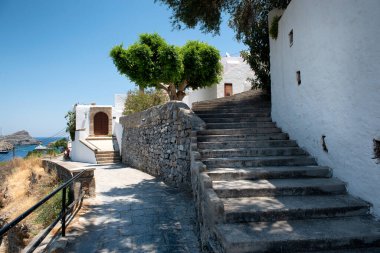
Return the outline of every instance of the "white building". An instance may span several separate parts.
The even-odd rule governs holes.
[[[317,158],[319,164],[328,166],[334,169],[334,175],[348,183],[348,190],[353,194],[372,203],[375,215],[380,216],[380,166],[374,158],[374,139],[380,139],[380,19],[380,0],[375,0],[293,0],[284,12],[276,10],[269,14],[269,23],[277,15],[282,15],[279,23],[277,40],[270,38],[270,51],[272,90],[272,119],[286,132],[313,156]],[[323,150],[322,135],[324,138],[327,150]]]
[[[101,154],[106,157],[107,152],[111,154],[116,151],[120,152],[119,145],[121,142],[122,132],[122,128],[119,123],[119,119],[123,113],[126,96],[125,94],[115,94],[115,106],[90,104],[90,105],[79,104],[75,106],[76,118],[76,126],[75,139],[72,143],[72,148],[70,156],[73,161],[85,162],[94,164],[99,163]]]
[[[223,66],[223,78],[220,83],[211,87],[202,89],[192,90],[187,91],[187,95],[183,100],[191,109],[192,103],[200,101],[208,100],[228,96],[250,90],[251,88],[251,83],[246,79],[254,77],[254,73],[248,64],[240,57],[232,57],[228,56],[222,58],[221,62]]]

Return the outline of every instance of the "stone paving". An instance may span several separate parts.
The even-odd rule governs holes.
[[[79,215],[70,225],[67,234],[68,244],[64,252],[191,252],[200,252],[198,239],[195,233],[195,212],[191,196],[167,185],[151,176],[138,170],[122,166],[122,165],[97,166],[95,173],[97,198],[87,199]]]

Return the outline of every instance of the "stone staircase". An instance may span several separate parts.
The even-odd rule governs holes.
[[[99,151],[95,153],[96,161],[97,159],[97,164],[106,164],[115,163],[119,163],[121,162],[121,158],[119,152],[120,151]]]
[[[86,139],[86,141],[89,147],[94,151],[97,164],[105,164],[120,163],[121,159],[118,145],[117,144],[116,137],[110,136],[112,137],[106,136],[91,136]]]
[[[206,129],[197,132],[197,147],[201,162],[206,165],[205,175],[210,181],[210,189],[206,189],[208,198],[212,204],[208,209],[218,210],[211,215],[215,221],[210,229],[215,242],[210,244],[215,252],[237,253],[254,252],[340,252],[380,252],[380,224],[370,214],[370,204],[347,193],[346,184],[337,178],[333,178],[331,169],[317,164],[315,159],[302,149],[273,123],[270,116],[270,103],[261,93],[248,93],[225,98],[195,103],[193,109],[207,124]]]

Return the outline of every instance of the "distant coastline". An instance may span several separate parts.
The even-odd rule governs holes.
[[[38,144],[40,144],[46,146],[50,143],[56,141],[60,139],[62,139],[62,137],[34,137],[33,139],[37,141],[37,144],[21,145],[15,145],[15,157],[25,158],[29,151],[33,151]],[[9,161],[13,159],[13,152],[12,149],[9,153],[5,154],[0,154],[0,162],[4,162]]]
[[[30,135],[27,131],[23,130],[22,130],[12,134],[3,136],[0,136],[0,141],[4,141],[13,145],[13,146],[28,145],[38,145],[40,142],[36,139],[31,136]]]

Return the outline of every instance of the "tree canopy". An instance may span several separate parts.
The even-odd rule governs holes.
[[[180,29],[183,27],[190,28],[195,28],[198,24],[202,31],[208,33],[219,34],[223,13],[230,15],[229,26],[235,30],[237,40],[241,41],[249,47],[248,51],[242,52],[242,56],[249,64],[254,71],[256,76],[252,81],[253,88],[269,88],[270,84],[269,61],[269,41],[268,24],[267,20],[268,12],[274,8],[285,8],[289,4],[290,0],[154,0],[168,6],[173,12],[171,20],[174,27]]]
[[[66,133],[67,131],[70,135],[71,140],[73,141],[75,140],[76,122],[76,110],[75,112],[76,104],[73,109],[67,112],[66,116],[65,114],[65,119],[67,120],[66,125]]]
[[[196,41],[189,41],[182,47],[170,45],[161,37],[156,34],[141,34],[138,41],[126,49],[121,45],[116,46],[111,50],[110,55],[120,74],[126,75],[132,81],[142,88],[152,87],[165,90],[168,93],[170,100],[182,100],[185,95],[185,89],[190,88],[194,89],[208,87],[219,82],[221,78],[222,68],[219,51],[214,47],[202,42]]]

